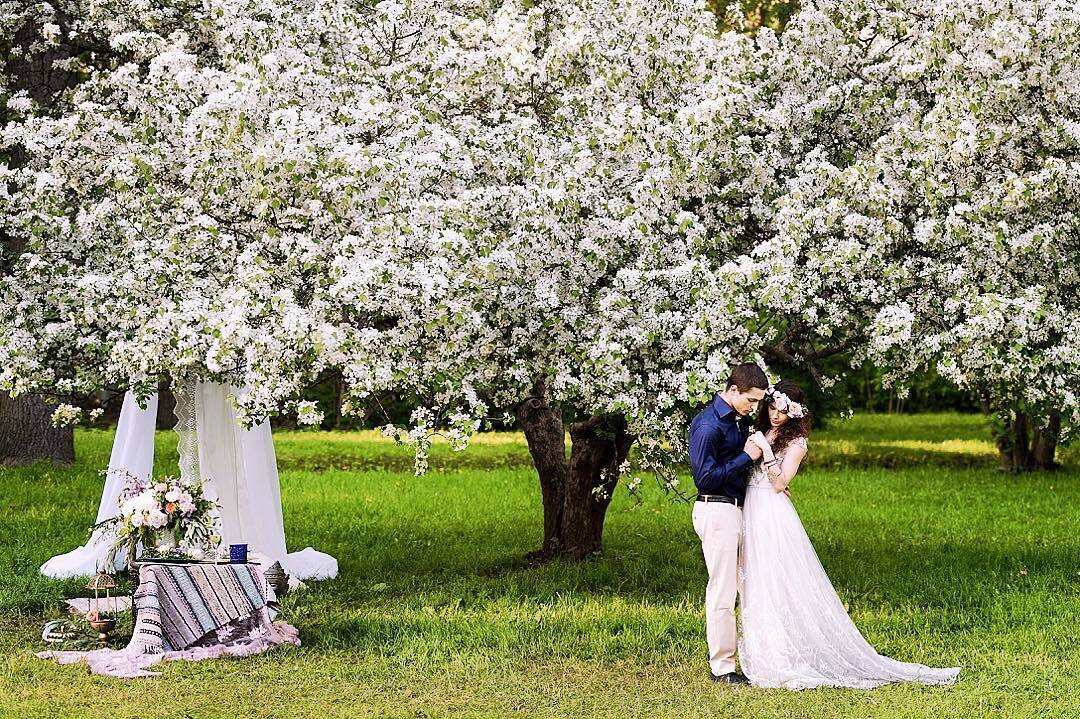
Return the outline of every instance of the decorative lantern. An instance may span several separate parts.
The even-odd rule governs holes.
[[[114,577],[101,569],[88,583],[85,588],[94,590],[93,606],[86,616],[88,622],[93,629],[99,633],[98,639],[102,646],[106,646],[108,642],[108,634],[116,627],[116,620],[113,614],[113,608],[109,592],[117,586]],[[105,593],[105,612],[101,612],[100,593],[103,589]]]

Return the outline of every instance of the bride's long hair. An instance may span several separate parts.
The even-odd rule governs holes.
[[[810,432],[810,413],[805,404],[805,395],[802,389],[792,381],[782,380],[774,386],[776,390],[784,394],[791,400],[798,403],[803,407],[804,415],[800,417],[789,417],[787,422],[781,425],[772,444],[773,453],[778,453],[784,449],[795,439],[799,437],[808,437]],[[757,427],[762,433],[767,435],[772,429],[768,411],[771,400],[758,412]]]

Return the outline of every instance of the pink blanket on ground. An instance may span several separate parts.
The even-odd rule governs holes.
[[[266,602],[265,580],[258,568],[249,564],[215,565],[186,564],[178,565],[146,564],[140,568],[140,584],[134,596],[136,612],[133,636],[127,647],[121,650],[105,649],[90,651],[44,651],[37,654],[41,658],[58,660],[61,664],[85,662],[93,673],[124,678],[159,676],[147,669],[161,661],[179,660],[194,661],[223,657],[242,657],[254,655],[280,644],[300,645],[297,629],[284,622],[271,622]]]
[[[226,657],[240,658],[255,655],[281,644],[300,645],[298,630],[283,621],[271,622],[265,606],[259,613],[259,622],[255,627],[238,631],[236,627],[226,627],[218,631],[218,641],[209,645],[161,653],[146,653],[135,643],[121,650],[103,649],[88,651],[45,651],[37,653],[39,658],[56,660],[61,664],[86,663],[92,673],[121,678],[152,677],[161,673],[146,670],[161,661],[196,661]]]

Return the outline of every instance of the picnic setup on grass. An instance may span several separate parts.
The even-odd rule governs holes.
[[[179,476],[153,476],[157,396],[152,394],[141,406],[134,394],[126,393],[96,520],[87,543],[42,564],[41,573],[52,578],[89,577],[86,597],[71,598],[67,603],[72,619],[48,622],[41,637],[59,648],[37,654],[64,664],[85,663],[93,673],[117,677],[157,676],[148,668],[162,661],[251,656],[282,644],[300,645],[299,631],[280,616],[279,596],[305,587],[304,581],[336,577],[337,559],[310,547],[291,553],[286,549],[276,458],[269,424],[264,422],[248,430],[239,424],[229,395],[243,390],[215,383],[184,381],[175,383]],[[130,577],[131,595],[117,595],[123,572]],[[123,647],[119,626],[131,628],[131,638]]]

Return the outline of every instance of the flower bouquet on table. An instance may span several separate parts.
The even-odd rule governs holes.
[[[112,566],[117,552],[122,548],[126,548],[129,564],[135,560],[138,547],[142,547],[141,559],[201,560],[216,557],[221,540],[217,504],[206,497],[204,480],[193,484],[171,476],[157,479],[129,476],[118,497],[119,515],[94,527],[111,526],[115,528],[115,540],[106,559],[106,566]]]

